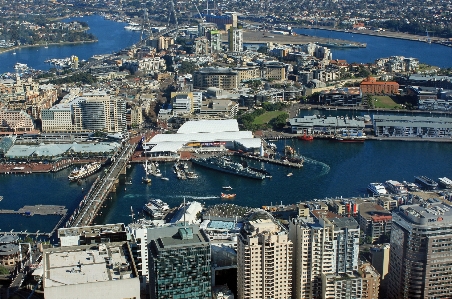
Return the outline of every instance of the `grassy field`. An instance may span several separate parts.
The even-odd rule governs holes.
[[[272,119],[277,117],[280,115],[286,113],[283,111],[269,111],[255,118],[254,122],[253,123],[258,125],[267,123]]]
[[[373,102],[375,108],[397,109],[401,109],[402,107],[395,102],[394,101],[391,97],[387,96],[372,96]]]

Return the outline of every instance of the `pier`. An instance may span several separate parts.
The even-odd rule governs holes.
[[[44,215],[66,215],[67,211],[67,210],[64,206],[50,205],[37,205],[33,206],[25,206],[16,211],[14,210],[0,210],[0,214],[20,214],[25,216]]]
[[[79,205],[79,206],[70,217],[65,226],[71,227],[91,225],[99,210],[106,199],[111,192],[115,192],[119,179],[118,180],[120,174],[125,174],[128,163],[136,147],[136,144],[131,144],[127,143],[121,147],[117,153],[112,158],[113,162],[108,169],[105,170],[103,175],[100,175],[93,184],[91,188]]]

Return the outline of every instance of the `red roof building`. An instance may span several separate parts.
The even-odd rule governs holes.
[[[368,77],[362,81],[360,85],[361,90],[363,94],[398,94],[399,85],[397,82],[381,81],[377,81],[376,78],[372,77]]]

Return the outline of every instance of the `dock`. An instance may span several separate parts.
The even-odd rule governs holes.
[[[20,214],[25,216],[44,215],[66,215],[67,211],[68,210],[64,207],[66,206],[50,205],[36,205],[32,206],[25,206],[16,211],[17,210],[6,210],[4,209],[0,210],[0,214]]]
[[[282,166],[294,168],[302,168],[303,166],[303,162],[291,162],[287,160],[278,160],[266,157],[260,156],[248,155],[236,152],[235,155],[245,158],[256,160],[258,161],[270,163]]]

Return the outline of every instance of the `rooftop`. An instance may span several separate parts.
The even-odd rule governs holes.
[[[102,282],[123,279],[129,279],[137,277],[137,273],[134,262],[130,258],[131,254],[129,246],[127,242],[121,242],[117,243],[108,243],[97,246],[88,245],[67,247],[51,248],[45,250],[44,255],[44,287],[55,287],[68,285]]]
[[[441,202],[436,202],[436,203],[417,205],[408,205],[400,206],[399,210],[395,213],[400,216],[407,221],[413,224],[422,225],[450,225],[452,222],[452,207]]]
[[[95,236],[99,235],[103,233],[110,233],[125,232],[125,228],[124,224],[121,223],[117,224],[113,224],[99,225],[79,227],[67,228],[62,228],[58,229],[58,237],[79,236],[83,235],[86,236]]]

